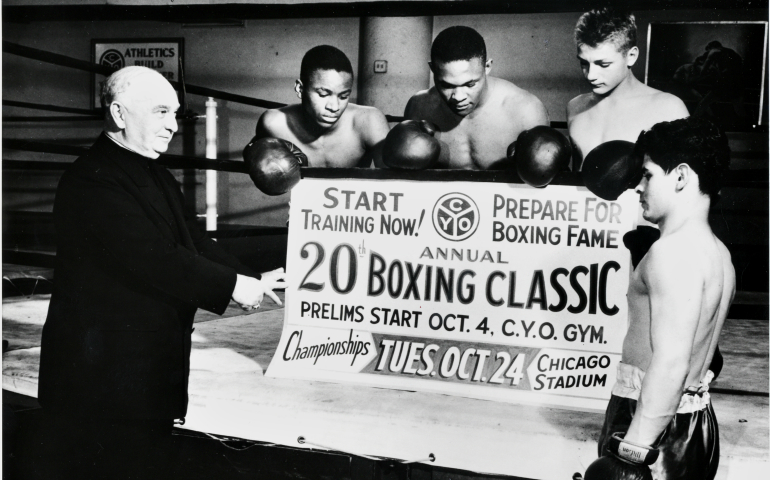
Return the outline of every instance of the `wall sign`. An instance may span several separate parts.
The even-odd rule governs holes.
[[[184,54],[184,38],[137,38],[135,39],[92,39],[92,62],[107,66],[116,70],[128,66],[138,65],[147,67],[157,71],[170,81],[180,81],[180,64],[183,60]],[[94,73],[92,77],[92,108],[101,108],[100,99],[101,83],[105,77]],[[180,104],[185,104],[180,99]]]

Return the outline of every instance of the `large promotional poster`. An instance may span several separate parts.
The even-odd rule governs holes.
[[[304,178],[292,191],[287,262],[288,282],[283,335],[266,375],[354,383],[390,388],[427,391],[503,401],[551,405],[582,409],[603,409],[610,394],[627,324],[626,295],[631,258],[622,241],[623,234],[635,227],[638,200],[634,191],[628,191],[616,201],[604,201],[582,187],[551,185],[542,189],[509,183],[339,179],[333,180]]]

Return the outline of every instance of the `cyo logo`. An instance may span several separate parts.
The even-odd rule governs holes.
[[[125,60],[122,54],[117,50],[113,49],[109,49],[104,52],[101,57],[99,61],[100,64],[106,66],[115,70],[125,67]]]
[[[479,222],[479,211],[477,205],[467,195],[460,193],[450,193],[443,196],[439,199],[434,207],[432,216],[434,227],[438,234],[444,238],[451,241],[461,241],[471,236],[477,229]]]

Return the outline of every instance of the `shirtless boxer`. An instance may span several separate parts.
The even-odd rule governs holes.
[[[351,63],[344,53],[332,46],[320,45],[309,50],[302,59],[300,77],[295,83],[295,91],[302,103],[265,111],[257,122],[256,137],[277,137],[291,142],[304,152],[311,167],[371,167],[372,161],[380,165],[381,144],[389,130],[386,118],[377,108],[349,103],[353,85],[353,73]]]
[[[735,274],[727,248],[711,231],[708,221],[709,206],[718,196],[722,179],[729,166],[729,149],[726,136],[705,119],[690,118],[657,124],[639,137],[634,154],[644,158],[643,177],[637,188],[644,218],[659,225],[661,234],[632,275],[628,290],[629,326],[623,345],[622,357],[599,442],[600,456],[613,451],[610,437],[617,432],[625,433],[624,441],[647,448],[658,447],[660,457],[650,468],[655,479],[713,479],[718,465],[719,447],[717,423],[708,393],[708,385],[712,375],[708,368],[717,345],[717,341],[735,292]],[[587,470],[586,478],[630,478],[611,475],[590,476]],[[605,464],[615,460],[601,459]]]
[[[532,94],[503,79],[488,76],[493,60],[487,59],[485,42],[479,33],[469,27],[456,26],[445,29],[437,36],[432,45],[430,67],[433,73],[435,86],[415,94],[408,102],[404,115],[408,119],[430,121],[439,128],[436,136],[441,144],[441,151],[437,166],[445,168],[479,170],[491,168],[495,163],[505,160],[508,146],[517,139],[520,133],[535,126],[549,124],[548,114],[542,102]]]
[[[573,144],[573,170],[580,171],[584,157],[598,145],[611,140],[621,140],[635,142],[640,133],[658,123],[687,117],[689,113],[683,102],[675,96],[649,87],[638,80],[630,69],[638,61],[639,51],[636,45],[636,30],[635,19],[632,14],[616,12],[609,9],[600,9],[584,13],[578,21],[574,33],[578,56],[583,74],[591,86],[592,92],[580,95],[571,100],[567,107],[568,130]]]

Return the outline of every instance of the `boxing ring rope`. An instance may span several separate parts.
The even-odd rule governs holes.
[[[99,120],[103,119],[103,112],[99,109],[84,109],[40,104],[3,99],[2,105],[7,106],[47,111],[52,112],[70,113],[77,114],[76,116],[3,116],[4,122],[53,121],[84,121]]]
[[[109,76],[114,70],[105,66],[46,51],[24,46],[3,40],[3,52],[53,64],[104,75]],[[184,90],[185,92],[207,97],[212,97],[222,100],[269,109],[279,108],[287,105],[283,103],[254,98],[213,89],[189,84],[185,82],[169,81],[177,90]],[[405,119],[401,116],[385,115],[388,122],[399,122]],[[93,110],[87,113],[94,114]]]
[[[178,90],[208,97],[206,116],[195,116],[187,113],[177,116],[181,119],[194,119],[206,117],[207,121],[207,160],[193,156],[164,154],[157,160],[160,164],[172,169],[187,169],[191,168],[207,170],[207,186],[218,172],[249,173],[245,162],[216,159],[216,135],[209,132],[216,132],[216,103],[213,98],[264,108],[279,108],[284,104],[188,84],[183,82],[169,82]],[[46,51],[24,46],[3,40],[3,52],[48,63],[109,76],[114,70],[105,66]],[[3,105],[8,106],[82,115],[77,117],[67,116],[3,117],[3,121],[77,121],[102,119],[102,109],[87,109],[39,104],[3,99]],[[445,181],[492,181],[514,183],[521,183],[521,179],[513,171],[479,172],[460,172],[445,170],[432,170],[430,174],[431,179]],[[88,147],[75,146],[17,139],[2,139],[6,148],[18,150],[79,156],[88,151]],[[768,168],[728,171],[724,187],[768,189]],[[3,160],[3,169],[56,170],[67,168],[68,162],[53,162],[18,160]],[[561,172],[554,180],[554,184],[583,186],[581,175],[571,172]],[[207,229],[211,228],[216,189],[207,187]],[[424,172],[412,171],[388,172],[389,178],[413,179],[426,178]],[[339,178],[346,175],[337,169],[313,169],[315,178]],[[743,152],[741,158],[766,158],[762,152]],[[382,178],[383,173],[374,169],[362,173],[368,178]],[[552,121],[551,127],[567,129],[566,122]],[[388,122],[401,122],[404,118],[386,114]],[[758,130],[766,130],[768,126],[758,126]]]
[[[243,161],[221,160],[211,160],[193,156],[162,154],[158,160],[158,163],[169,168],[176,169],[196,168],[238,173],[248,173],[248,166]],[[89,147],[67,145],[55,143],[40,142],[32,140],[8,139],[3,138],[3,148],[42,153],[49,153],[76,156],[81,156],[88,151]],[[54,169],[53,165],[61,165],[60,169],[64,169],[68,166],[68,162],[55,162],[19,161],[3,160],[3,168],[11,168],[11,165],[18,167],[22,165],[31,165],[42,164],[46,166],[42,169]],[[13,162],[6,167],[6,162]]]
[[[238,173],[248,173],[248,166],[242,161],[204,159],[193,156],[163,154],[158,158],[158,163],[172,169],[193,168]],[[511,171],[478,171],[432,170],[428,173],[432,178],[443,181],[492,181],[512,183],[522,183],[517,174]],[[29,140],[11,139],[3,139],[4,148],[26,151],[80,156],[87,152],[89,147],[75,146]],[[728,171],[723,186],[730,188],[768,188],[768,169],[745,169]],[[3,160],[3,169],[65,170],[70,162],[53,162],[22,160]],[[580,174],[566,171],[560,173],[554,180],[554,184],[583,186]],[[407,180],[425,178],[427,172],[415,170],[388,170],[388,176]],[[323,168],[313,168],[313,176],[317,178],[344,178],[347,174],[344,169]],[[376,169],[362,169],[361,174],[366,178],[379,179],[384,174]]]
[[[215,98],[268,109],[281,107],[287,104],[248,97],[218,90],[187,84],[184,80],[184,70],[180,59],[181,82],[170,81],[175,90],[209,97],[206,103],[206,158],[215,160],[217,155],[216,106]],[[112,73],[113,69],[102,65],[22,45],[3,40],[3,52],[66,67],[101,74],[106,76]],[[84,117],[28,116],[15,116],[3,117],[3,121],[41,122],[50,121],[88,121],[100,119],[101,109],[88,110],[54,106],[48,106],[24,102],[3,100],[3,105],[71,113],[82,114]],[[206,169],[206,230],[211,231],[216,230],[217,220],[217,173],[218,169]],[[403,117],[385,116],[389,122],[403,121]],[[201,118],[186,111],[179,118]]]
[[[206,104],[207,111],[205,116],[192,116],[186,112],[180,118],[206,118],[206,161],[195,156],[162,155],[158,161],[162,165],[174,169],[196,168],[206,170],[206,229],[210,231],[216,230],[217,171],[249,173],[244,162],[217,160],[216,113],[216,103],[213,97],[265,108],[281,107],[285,104],[262,100],[186,84],[182,75],[182,82],[171,82],[176,89],[196,94],[210,95]],[[113,70],[105,66],[9,42],[3,40],[3,51],[9,53],[49,63],[106,75],[110,74]],[[83,109],[30,103],[4,99],[2,105],[83,115],[79,117],[49,116],[27,117],[4,117],[2,121],[49,121],[94,120],[102,118],[102,109]],[[4,139],[5,146],[12,149],[79,156],[86,152],[88,148],[23,140]],[[768,188],[768,169],[752,169],[729,172],[724,186],[729,187]],[[11,160],[4,160],[2,169],[56,170],[66,168],[67,163]],[[513,172],[489,172],[485,174],[477,173],[469,175],[492,181],[521,183],[521,179]],[[563,171],[553,182],[558,184],[583,185],[581,175]],[[453,181],[458,175],[435,170],[432,174],[433,180],[439,177],[445,181]],[[317,172],[322,178],[338,178],[339,173],[331,170],[325,173]],[[399,176],[407,178],[424,176],[416,172],[407,172]],[[550,122],[553,128],[567,128],[566,122]],[[402,117],[385,116],[390,121],[401,121]],[[371,178],[379,178],[380,174],[372,171]],[[468,173],[463,171],[462,180],[468,180]]]

